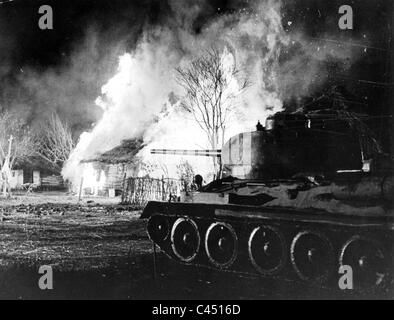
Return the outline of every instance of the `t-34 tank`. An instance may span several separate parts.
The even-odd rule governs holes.
[[[360,115],[344,111],[319,110],[308,113],[278,113],[267,120],[265,128],[259,124],[255,132],[242,133],[230,139],[221,151],[163,150],[152,150],[152,153],[220,156],[222,164],[222,179],[213,182],[188,195],[183,202],[149,202],[141,218],[149,218],[148,231],[151,240],[169,256],[182,263],[214,268],[225,271],[279,278],[294,281],[302,281],[313,285],[338,288],[341,266],[351,266],[353,271],[354,289],[391,288],[393,264],[394,216],[393,202],[394,190],[394,179],[391,157],[383,154],[378,143]]]

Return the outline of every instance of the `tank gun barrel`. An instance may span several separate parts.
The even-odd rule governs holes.
[[[221,156],[221,150],[187,150],[167,149],[152,149],[150,154],[171,155],[190,156],[209,157],[213,157],[220,158]]]

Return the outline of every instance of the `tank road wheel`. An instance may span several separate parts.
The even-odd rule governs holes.
[[[363,287],[379,286],[383,281],[387,273],[387,263],[385,251],[379,243],[357,236],[355,236],[348,241],[341,250],[340,261],[341,266],[346,265],[351,266],[353,270],[354,284]]]
[[[185,218],[179,218],[173,226],[171,233],[171,243],[173,251],[175,255],[180,261],[188,263],[194,260],[198,253],[200,246],[201,239],[198,228],[195,222],[189,219]]]
[[[285,264],[286,256],[286,245],[284,237],[277,229],[267,226],[255,228],[252,232],[249,239],[248,246],[249,256],[252,263],[259,272],[264,275],[273,275],[279,272]]]
[[[153,215],[155,216],[151,216],[148,222],[147,228],[150,239],[155,243],[159,245],[163,243],[167,238],[169,234],[170,227],[169,226],[169,222],[166,216],[160,215]]]
[[[297,274],[302,280],[315,283],[322,283],[326,280],[333,269],[334,263],[334,257],[333,248],[329,240],[322,234],[315,232],[305,231],[298,234],[294,239],[291,246],[291,260],[294,268]]]
[[[208,258],[211,263],[215,266],[222,269],[226,268],[233,264],[237,256],[238,248],[238,239],[236,234],[232,226],[226,223],[219,222],[211,224],[206,233],[205,242],[205,247]]]

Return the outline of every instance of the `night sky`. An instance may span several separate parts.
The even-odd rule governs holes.
[[[1,49],[1,56],[16,65],[32,64],[44,67],[58,64],[64,62],[64,56],[72,51],[74,44],[82,39],[85,35],[87,30],[92,27],[104,37],[102,41],[115,36],[119,38],[127,38],[128,43],[131,47],[135,42],[136,35],[140,33],[145,24],[158,25],[162,23],[171,16],[176,14],[168,3],[162,0],[69,0],[49,0],[45,1],[31,0],[15,0],[0,5],[0,35],[3,40],[2,47],[8,48],[6,52]],[[195,22],[196,30],[219,11],[231,10],[235,7],[230,5],[224,0],[211,0],[205,7],[204,12],[199,15]],[[50,5],[54,12],[54,30],[41,31],[38,27],[38,8],[45,4]]]
[[[118,62],[117,57],[126,51],[132,50],[143,29],[150,26],[157,26],[172,23],[178,14],[168,2],[159,0],[137,0],[132,1],[118,0],[49,0],[45,1],[31,0],[15,0],[0,4],[0,104],[2,108],[20,110],[33,125],[43,119],[42,114],[54,110],[68,119],[77,135],[89,128],[101,117],[101,111],[94,104],[102,86],[113,74]],[[192,27],[196,32],[213,17],[226,12],[227,1],[221,0],[208,1],[199,1],[203,10],[192,22]],[[44,4],[52,6],[54,14],[54,30],[41,30],[38,26],[39,15],[38,8]],[[59,87],[67,87],[66,92],[62,92],[59,101],[53,101],[53,92],[59,90]],[[86,68],[85,75],[77,74],[78,69]],[[197,2],[185,1],[185,11],[188,6]],[[81,61],[79,66],[71,65],[73,60]],[[78,51],[83,51],[84,56],[78,56]],[[63,101],[69,97],[69,104]],[[71,86],[71,81],[76,84]]]
[[[85,35],[88,29],[94,27],[103,37],[103,41],[114,36],[128,38],[128,44],[132,46],[135,42],[136,37],[146,24],[159,25],[168,21],[170,17],[177,14],[167,1],[159,0],[51,0],[44,1],[34,0],[16,0],[0,4],[0,19],[1,57],[15,65],[33,64],[44,67],[64,62],[64,56],[72,51],[75,43],[81,40]],[[318,0],[286,0],[283,16],[296,22],[293,27],[302,26],[306,32],[313,36],[318,36],[330,30],[335,30],[337,16],[336,10],[344,2],[340,0],[333,0],[328,3]],[[374,1],[358,0],[349,2],[353,7],[356,14],[355,25],[356,30],[351,31],[352,35],[360,36],[364,34],[373,35],[373,45],[377,47],[385,47],[388,40],[386,30],[386,25],[390,19],[390,0],[378,0]],[[185,7],[194,3],[204,3],[204,10],[196,17],[194,24],[195,32],[212,18],[219,14],[230,13],[246,5],[248,1],[209,0],[211,1],[186,0]],[[54,30],[41,31],[37,24],[39,18],[38,9],[43,4],[49,4],[54,10]]]

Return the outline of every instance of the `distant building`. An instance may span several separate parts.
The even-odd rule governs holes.
[[[60,174],[54,170],[50,169],[49,166],[40,159],[36,158],[33,158],[28,161],[16,164],[11,172],[11,176],[10,181],[11,189],[15,190],[20,189],[27,189],[30,185],[34,185],[36,189],[49,190],[58,190],[66,188],[63,180]]]

